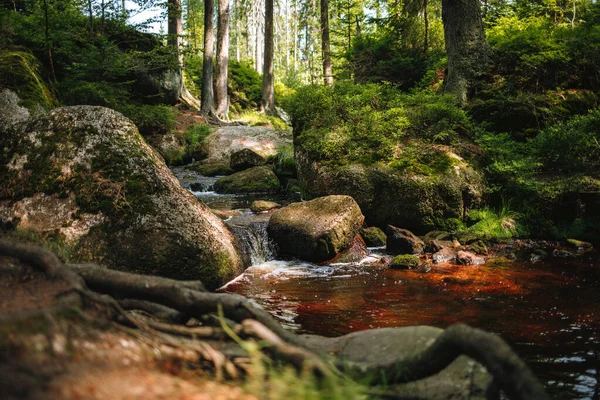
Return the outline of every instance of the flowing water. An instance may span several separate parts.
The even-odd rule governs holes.
[[[518,261],[509,264],[468,267],[445,264],[436,266],[428,273],[400,271],[370,266],[368,259],[356,264],[337,264],[321,266],[294,260],[279,260],[266,235],[267,216],[253,216],[246,210],[240,210],[241,215],[227,221],[244,243],[245,250],[253,265],[242,275],[225,286],[220,291],[240,294],[256,300],[270,312],[286,327],[297,332],[336,336],[366,329],[424,324],[444,328],[454,323],[461,322],[499,334],[513,346],[545,384],[554,399],[600,399],[600,253],[588,252],[574,260],[550,259],[534,263]],[[246,209],[253,199],[246,196],[222,196],[206,191],[195,194],[213,208]],[[384,253],[384,249],[370,249],[374,258]]]

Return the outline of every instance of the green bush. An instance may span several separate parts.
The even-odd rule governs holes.
[[[261,100],[262,78],[250,64],[246,62],[241,62],[230,60],[228,66],[228,84],[230,88],[232,105],[239,103],[241,107],[237,110],[239,111],[243,108],[257,108]]]
[[[366,165],[376,163],[389,164],[399,170],[409,169],[419,173],[431,174],[446,170],[453,163],[444,152],[433,149],[435,143],[454,144],[461,135],[467,135],[472,127],[465,112],[456,106],[452,96],[438,96],[429,91],[423,91],[410,94],[403,93],[389,85],[368,84],[358,85],[341,81],[335,87],[309,86],[298,89],[287,104],[292,121],[296,143],[314,159],[334,164],[361,163]],[[427,166],[420,170],[417,165]]]
[[[132,120],[136,125],[140,133],[144,136],[167,133],[173,129],[175,125],[175,119],[174,110],[172,107],[164,105],[125,105],[121,106],[117,106],[116,109]]]
[[[586,173],[600,176],[600,109],[596,109],[583,116],[576,116],[565,123],[556,125],[545,129],[533,140],[532,145],[534,152],[546,171],[553,171],[563,173]]]

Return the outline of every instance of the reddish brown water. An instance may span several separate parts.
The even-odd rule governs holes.
[[[600,254],[588,253],[576,260],[553,260],[535,263],[516,262],[503,266],[486,265],[477,267],[439,266],[426,274],[353,265],[319,267],[290,261],[274,261],[250,268],[241,278],[227,286],[225,291],[238,293],[256,300],[291,329],[301,332],[335,336],[364,329],[425,324],[443,328],[459,321],[500,334],[526,359],[553,397],[561,399],[599,399],[600,373]]]

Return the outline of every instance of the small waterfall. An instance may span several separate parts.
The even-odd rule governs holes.
[[[268,220],[250,221],[238,218],[234,218],[229,225],[241,244],[243,255],[249,266],[261,264],[266,262],[275,258],[276,254],[276,250],[275,243],[268,238],[267,230]]]

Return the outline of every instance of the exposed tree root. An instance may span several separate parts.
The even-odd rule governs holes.
[[[492,375],[503,391],[513,400],[543,399],[549,399],[543,386],[535,377],[529,368],[510,347],[506,342],[497,335],[467,326],[463,324],[457,324],[449,327],[426,349],[406,360],[395,362],[380,368],[373,375],[374,383],[385,384],[390,384],[414,381],[434,375],[440,372],[460,356],[465,355],[482,364]]]
[[[463,354],[484,365],[510,399],[549,399],[548,395],[527,366],[499,336],[460,324],[449,327],[425,350],[408,358],[375,369],[319,355],[309,349],[304,339],[283,329],[267,312],[255,303],[241,296],[230,294],[208,293],[200,282],[183,282],[159,277],[139,275],[107,269],[93,264],[64,264],[51,252],[38,247],[0,240],[0,256],[12,257],[45,273],[49,278],[66,280],[71,283],[74,291],[84,299],[112,308],[129,324],[173,346],[181,345],[193,350],[212,363],[218,374],[233,377],[237,375],[236,363],[201,340],[190,341],[181,337],[211,340],[231,340],[239,335],[255,339],[267,345],[266,349],[273,357],[304,371],[309,370],[321,377],[339,375],[338,368],[357,378],[369,377],[371,385],[404,383],[418,380],[437,374]],[[193,317],[201,321],[219,312],[222,328],[207,326],[189,327],[172,323],[182,323]],[[168,323],[127,312],[123,309],[141,310]],[[233,322],[225,326],[225,319]]]

